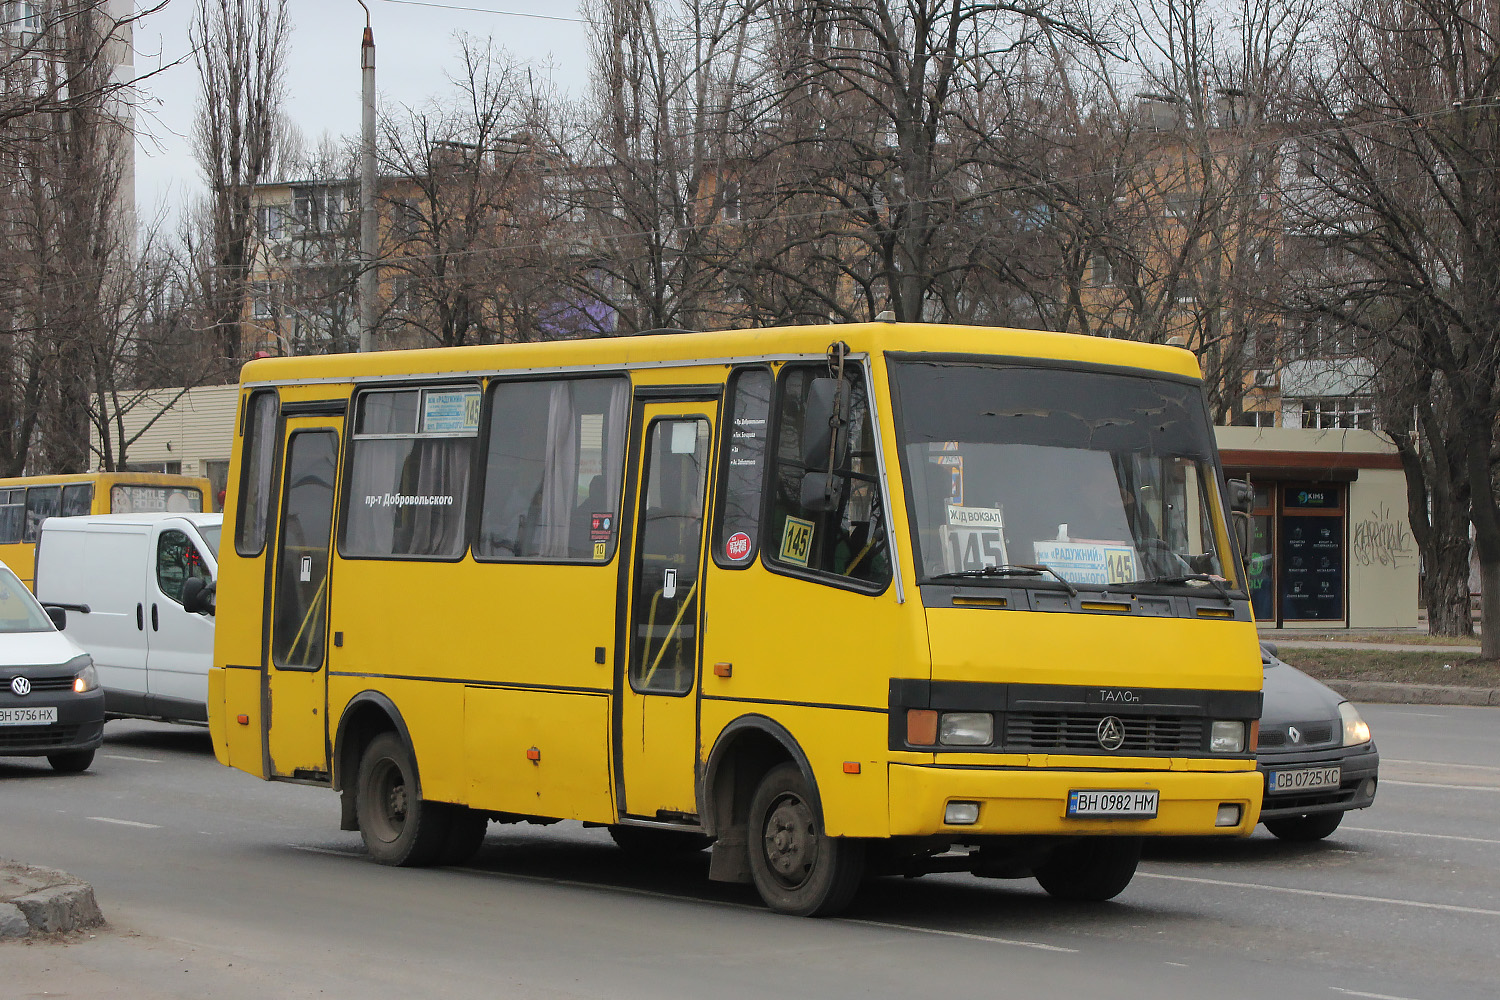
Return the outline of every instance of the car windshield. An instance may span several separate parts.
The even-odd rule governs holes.
[[[198,525],[198,531],[216,559],[218,555],[222,525]]]
[[[892,364],[903,466],[910,493],[918,558],[924,581],[968,578],[1026,585],[1098,587],[1147,584],[1220,588],[1226,566],[1215,529],[1219,512],[1212,434],[1199,387],[1170,379],[1092,371],[975,363],[907,361]]]
[[[12,572],[0,571],[0,633],[54,631],[54,625],[32,595]]]

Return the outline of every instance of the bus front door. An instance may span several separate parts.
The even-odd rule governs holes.
[[[630,602],[623,642],[628,657],[622,686],[619,740],[623,812],[630,817],[677,822],[695,816],[695,765],[697,753],[697,703],[703,599],[702,579],[706,494],[710,474],[712,427],[718,405],[712,402],[639,404],[638,426],[646,427],[641,441],[630,581]]]
[[[326,662],[332,533],[342,418],[323,417],[287,417],[282,466],[281,508],[268,621],[269,646],[266,665],[265,726],[269,776],[323,780],[330,774],[326,714],[327,690]]]

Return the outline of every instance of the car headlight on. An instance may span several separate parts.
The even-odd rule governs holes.
[[[1343,730],[1343,745],[1348,746],[1367,742],[1372,738],[1369,727],[1352,703],[1346,701],[1339,704],[1338,708]]]
[[[96,669],[90,661],[74,674],[73,691],[80,694],[92,691],[100,687]]]
[[[1210,734],[1210,751],[1222,753],[1239,753],[1245,750],[1245,724],[1240,721],[1219,720],[1212,723]]]
[[[989,745],[993,740],[993,717],[990,713],[946,712],[941,715],[940,723],[939,742],[944,745],[957,746],[980,746]]]

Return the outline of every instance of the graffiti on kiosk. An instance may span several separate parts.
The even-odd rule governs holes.
[[[1355,524],[1352,537],[1354,559],[1361,565],[1401,566],[1414,561],[1416,554],[1406,518],[1395,514],[1382,502],[1368,517]]]

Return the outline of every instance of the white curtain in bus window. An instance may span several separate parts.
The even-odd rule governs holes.
[[[0,490],[0,544],[14,544],[22,541],[25,522],[25,488],[7,490]]]
[[[253,396],[250,402],[251,412],[246,430],[242,464],[242,489],[238,517],[236,550],[240,555],[253,556],[261,552],[265,543],[272,487],[271,480],[274,464],[278,399],[274,392],[261,392]]]
[[[477,558],[608,561],[616,547],[629,383],[623,378],[498,383],[494,390],[481,522],[475,552]]]
[[[465,550],[464,528],[470,471],[478,429],[481,394],[477,385],[366,392],[359,397],[342,554],[351,557],[419,556],[456,559]]]
[[[88,483],[64,486],[62,492],[62,505],[61,516],[68,517],[89,515],[92,511],[93,484]]]

